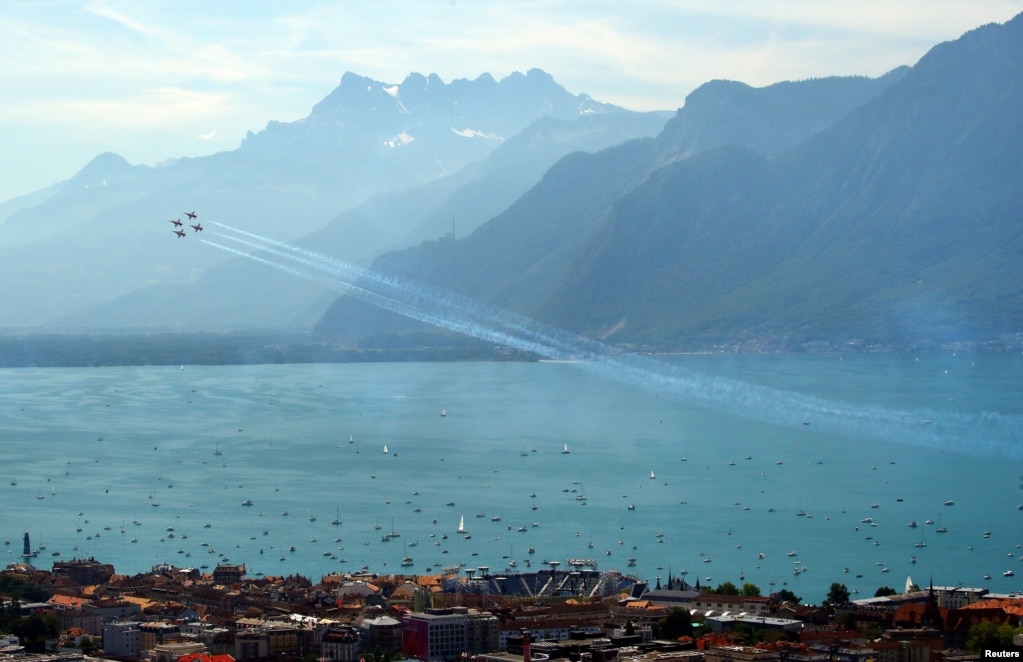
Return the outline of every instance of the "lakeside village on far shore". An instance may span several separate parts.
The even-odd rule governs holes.
[[[117,575],[113,566],[93,559],[57,561],[50,571],[34,568],[27,558],[0,571],[0,660],[67,662],[92,659],[149,660],[156,662],[226,662],[263,659],[346,662],[391,662],[397,660],[501,662],[675,662],[963,662],[1023,650],[1023,596],[991,593],[985,588],[930,586],[922,590],[907,578],[904,592],[880,586],[875,597],[851,601],[843,584],[834,583],[822,606],[807,605],[788,590],[762,597],[756,585],[703,587],[672,576],[654,586],[616,571],[552,568],[530,573],[493,575],[486,569],[448,568],[436,575],[380,575],[367,572],[324,576],[318,584],[302,576],[248,577],[244,565],[221,564],[211,573],[163,564],[136,576]]]

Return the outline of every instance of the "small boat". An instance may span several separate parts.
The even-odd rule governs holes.
[[[442,409],[440,413],[441,418],[442,417],[446,417],[446,409]]]
[[[1003,572],[1003,576],[1006,577],[1010,577],[1014,576],[1014,571],[1010,570],[1006,570],[1008,571]]]
[[[652,480],[657,479],[653,470],[652,471],[651,469],[649,478]]]
[[[460,519],[459,525],[457,529],[457,533],[464,534],[469,533],[465,526],[464,521],[464,515],[462,515]]]
[[[563,445],[563,449],[561,450],[561,454],[569,454],[570,452],[566,441]]]
[[[388,454],[389,452],[388,448],[386,444],[384,444],[383,449],[383,454]]]
[[[243,506],[252,506],[253,504],[252,500],[250,499],[246,499],[240,504]]]

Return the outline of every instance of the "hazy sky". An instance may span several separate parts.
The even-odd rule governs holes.
[[[676,109],[691,90],[710,79],[725,78],[760,86],[779,81],[839,74],[879,75],[899,65],[914,63],[932,46],[985,23],[1006,21],[1023,9],[1023,0],[361,0],[94,0],[2,0],[0,10],[0,202],[68,178],[99,153],[112,150],[134,163],[156,164],[168,158],[202,155],[236,148],[247,130],[259,131],[270,120],[297,121],[334,88],[346,71],[397,84],[411,72],[436,73],[447,82],[488,72],[497,78],[534,67],[544,69],[568,90],[634,109]]]

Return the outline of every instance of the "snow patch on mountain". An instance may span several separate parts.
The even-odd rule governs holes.
[[[390,147],[398,147],[410,144],[415,141],[415,138],[403,130],[393,138],[385,142],[386,145]]]
[[[451,131],[457,135],[464,137],[471,138],[477,137],[481,138],[499,140],[503,140],[502,137],[494,133],[480,131],[473,129],[457,129],[452,126]]]

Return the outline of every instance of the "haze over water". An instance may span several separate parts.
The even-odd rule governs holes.
[[[821,420],[792,425],[767,423],[691,405],[683,399],[610,379],[569,363],[374,364],[2,370],[0,432],[6,475],[0,476],[0,530],[9,562],[19,561],[23,532],[47,547],[32,562],[47,569],[54,560],[93,556],[131,574],[163,562],[212,569],[224,556],[255,573],[320,575],[367,566],[375,572],[422,573],[461,563],[503,572],[513,559],[519,571],[543,569],[543,560],[594,559],[599,570],[618,569],[650,580],[685,571],[689,583],[754,582],[765,592],[786,586],[810,602],[819,602],[835,580],[867,597],[883,584],[901,590],[909,574],[917,584],[964,584],[1004,592],[1020,589],[1019,577],[1002,577],[1005,570],[1023,571],[1023,517],[1018,448],[951,450],[831,431]],[[849,410],[877,408],[910,412],[905,438],[914,439],[930,418],[963,412],[1018,417],[1023,411],[1020,355],[689,356],[670,359],[688,369],[842,403]],[[472,538],[455,534],[462,515]],[[412,568],[399,567],[405,554],[415,558]],[[393,530],[401,535],[385,542],[380,537]]]

